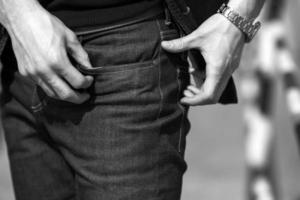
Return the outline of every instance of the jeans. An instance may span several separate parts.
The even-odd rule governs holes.
[[[14,188],[17,200],[157,200],[180,200],[182,177],[186,169],[186,164],[184,160],[185,138],[190,126],[187,117],[187,108],[179,103],[184,89],[189,83],[188,64],[185,53],[173,54],[165,52],[161,47],[161,41],[178,38],[180,33],[174,24],[161,17],[111,29],[79,33],[78,37],[89,56],[94,69],[85,69],[78,65],[74,64],[82,73],[93,75],[95,80],[92,86],[86,90],[91,94],[91,99],[84,103],[79,105],[50,98],[35,84],[18,73],[16,60],[13,54],[11,44],[7,45],[3,53],[3,69],[2,77],[4,96],[2,100],[2,118],[8,150]]]

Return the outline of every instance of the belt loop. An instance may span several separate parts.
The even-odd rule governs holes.
[[[165,13],[165,25],[170,26],[172,23],[172,21],[170,13],[168,9],[168,8],[165,7],[164,9]]]

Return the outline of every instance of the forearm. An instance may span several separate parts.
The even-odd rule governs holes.
[[[265,2],[265,0],[230,0],[228,4],[229,6],[238,12],[243,16],[248,17],[246,18],[252,19],[256,18],[259,14]]]
[[[29,20],[30,16],[34,16],[39,12],[43,10],[43,9],[37,0],[21,0],[23,1],[17,0],[0,0],[0,22],[6,29],[11,30],[9,29],[14,29],[15,26],[21,25],[24,21]]]

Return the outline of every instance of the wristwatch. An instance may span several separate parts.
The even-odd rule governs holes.
[[[254,23],[254,20],[252,19],[248,19],[239,15],[239,13],[235,11],[226,4],[224,3],[218,10],[217,12],[225,17],[236,26],[245,34],[246,38],[246,42],[249,43],[254,37],[260,28],[261,27],[261,23],[259,22]]]

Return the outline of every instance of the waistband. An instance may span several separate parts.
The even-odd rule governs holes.
[[[77,28],[73,29],[73,30],[77,36],[88,34],[92,34],[92,33],[108,31],[114,29],[120,28],[126,26],[127,26],[138,23],[142,23],[142,22],[154,20],[159,19],[164,19],[165,15],[165,11],[161,11],[157,13],[154,12],[152,13],[153,15],[146,16],[142,18],[134,19],[126,21],[122,23],[115,24],[107,26],[90,26]]]
[[[80,32],[85,31],[89,29],[91,30],[96,29],[109,29],[143,21],[148,20],[157,16],[163,12],[164,8],[163,3],[159,3],[161,4],[156,4],[144,10],[138,10],[139,9],[133,7],[129,9],[136,9],[136,12],[131,12],[131,15],[124,15],[120,14],[119,17],[113,17],[109,19],[112,14],[118,15],[118,13],[127,12],[129,8],[123,10],[123,8],[119,8],[118,12],[116,9],[112,11],[108,9],[104,9],[80,11],[60,11],[50,12],[59,18],[70,28],[75,32]],[[107,20],[103,20],[104,18],[108,18]],[[125,16],[121,18],[120,16]]]

